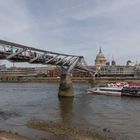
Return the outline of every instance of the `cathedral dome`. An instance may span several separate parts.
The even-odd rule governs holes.
[[[96,57],[95,61],[95,65],[98,66],[102,66],[106,64],[106,59],[103,53],[102,52],[101,48],[100,48],[99,52]]]
[[[96,59],[103,60],[105,59],[105,57],[101,50],[101,48],[98,54],[97,53]]]

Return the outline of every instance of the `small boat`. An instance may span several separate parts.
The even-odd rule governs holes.
[[[107,95],[120,96],[121,96],[121,92],[123,87],[99,87],[95,88],[92,88],[87,90],[88,93],[93,93]]]
[[[122,96],[127,96],[136,97],[140,97],[140,87],[123,87],[121,93]]]
[[[87,90],[88,93],[92,93],[105,95],[120,96],[129,96],[136,97],[140,97],[140,85],[136,84],[138,85],[134,84],[123,84],[125,85],[121,84],[118,84],[114,85],[109,85],[105,87],[97,87],[91,88]]]
[[[108,83],[107,86],[110,87],[128,87],[130,85],[126,82],[119,82],[117,83]]]

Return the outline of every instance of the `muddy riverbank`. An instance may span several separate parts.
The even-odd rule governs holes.
[[[62,139],[64,137],[68,139],[66,140],[114,140],[114,138],[112,138],[112,137],[99,134],[97,132],[90,130],[85,130],[81,128],[76,127],[61,123],[53,122],[52,121],[46,122],[35,120],[28,122],[27,127],[34,129],[35,129],[47,132],[53,133],[53,134],[58,136],[59,138],[61,135]],[[110,132],[109,131],[111,130],[104,129],[104,131]]]
[[[19,135],[18,133],[13,133],[0,130],[0,140],[32,140],[24,136]]]

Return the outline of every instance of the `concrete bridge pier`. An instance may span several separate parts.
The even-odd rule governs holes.
[[[71,74],[62,74],[61,77],[59,89],[58,96],[63,97],[74,97],[73,86],[72,85]]]

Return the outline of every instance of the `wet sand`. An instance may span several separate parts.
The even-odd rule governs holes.
[[[83,130],[79,128],[75,127],[69,126],[65,124],[58,123],[50,121],[51,122],[46,122],[35,120],[28,122],[27,127],[34,129],[43,131],[53,133],[53,134],[59,136],[57,137],[62,136],[60,137],[65,136],[65,138],[74,140],[114,140],[114,138],[107,136],[103,135],[105,136],[99,134],[95,132],[93,132],[89,130]]]
[[[96,132],[95,132],[88,130],[83,130],[79,128],[66,125],[67,124],[52,122],[53,121],[46,122],[35,120],[28,122],[27,127],[30,128],[43,131],[48,133],[52,133],[55,137],[55,139],[60,140],[92,140],[116,140],[112,137],[111,137],[99,134]],[[17,133],[8,132],[1,130],[0,131],[0,140],[35,140],[30,138],[23,136]],[[39,140],[49,140],[49,138],[47,136],[46,138],[36,139]],[[106,130],[108,129],[104,130],[102,131],[108,131]]]
[[[0,131],[0,140],[32,140],[24,136],[22,136],[16,133],[13,133],[4,131]]]

